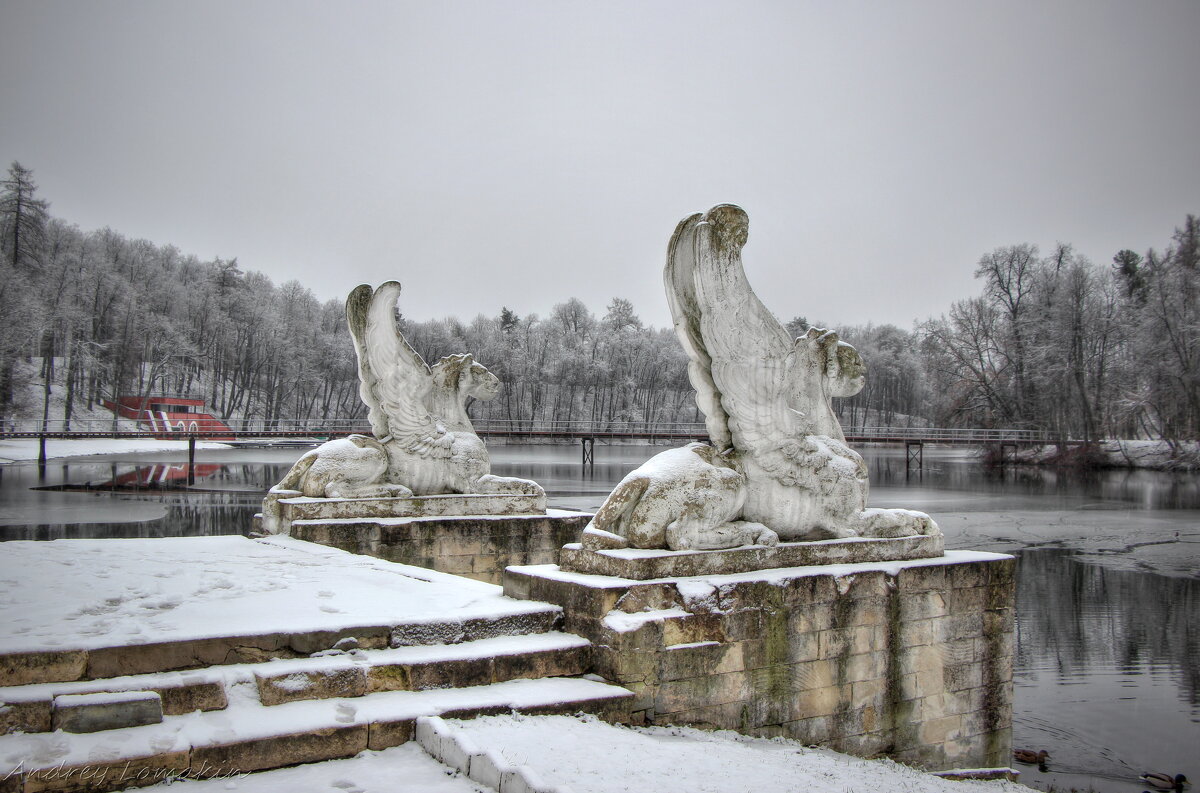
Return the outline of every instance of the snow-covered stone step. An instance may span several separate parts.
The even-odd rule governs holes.
[[[46,732],[53,729],[54,700],[60,696],[67,696],[130,692],[154,692],[160,697],[163,714],[169,716],[193,712],[224,709],[227,703],[223,675],[212,670],[197,670],[190,672],[173,672],[120,677],[103,680],[35,684],[0,688],[0,734],[19,732]]]
[[[251,540],[244,537],[188,537],[147,540],[92,540],[18,541],[6,543],[0,562],[0,600],[9,607],[0,611],[0,686],[95,679],[311,655],[351,636],[365,650],[419,644],[446,644],[510,634],[543,632],[554,628],[561,612],[556,606],[505,597],[499,586],[282,537]]]
[[[315,791],[330,793],[484,793],[485,788],[434,759],[415,741],[378,751],[367,751],[350,758],[307,764],[240,775],[235,779],[216,778],[189,781],[183,786],[170,781],[137,790],[152,793],[226,793],[233,788],[239,793],[307,793]]]
[[[360,647],[369,648],[453,644],[503,636],[543,633],[555,629],[561,622],[561,608],[550,604],[516,601],[509,613],[479,615],[461,618],[427,619],[379,625],[356,625],[337,630],[208,637],[157,643],[134,644],[86,649],[0,654],[0,686],[99,679],[230,664],[251,663],[280,658],[295,658],[330,649],[344,640],[353,638]]]
[[[254,670],[261,704],[272,706],[299,700],[362,696],[368,693],[384,691],[409,691],[476,686],[522,678],[567,677],[582,674],[589,669],[591,644],[581,637],[555,632],[483,639],[455,645],[414,646],[264,664]]]
[[[50,683],[0,688],[0,734],[19,732],[46,732],[52,730],[53,704],[56,697],[102,693],[153,691],[161,697],[164,715],[180,715],[198,710],[217,710],[227,707],[226,687],[251,678],[256,684],[260,703],[272,706],[296,700],[361,696],[370,692],[474,686],[522,678],[571,677],[588,671],[591,643],[578,636],[556,632],[486,638],[454,645],[424,645],[375,650],[326,651],[314,657],[211,667],[200,670],[125,676],[103,680]]]
[[[455,729],[440,716],[423,716],[416,721],[415,738],[422,748],[433,758],[481,785],[491,788],[499,793],[570,793],[569,787],[548,785],[528,765],[515,765],[507,762],[495,752],[483,750],[461,731]]]
[[[469,688],[371,693],[358,698],[296,701],[267,708],[259,703],[253,679],[243,679],[232,687],[228,709],[165,717],[163,723],[78,735],[65,742],[59,735],[14,734],[0,737],[0,778],[13,790],[113,791],[180,776],[216,777],[352,756],[367,749],[383,749],[410,741],[419,716],[436,715],[459,718],[502,713],[553,714],[589,712],[610,720],[627,720],[631,691],[578,677],[516,680]]]

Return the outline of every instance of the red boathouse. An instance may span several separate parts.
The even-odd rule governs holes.
[[[206,412],[205,400],[178,396],[120,396],[115,403],[105,400],[103,404],[123,418],[136,420],[145,428],[153,432],[161,439],[170,439],[179,435],[204,434],[206,438],[214,440],[235,440],[231,428],[219,419]]]

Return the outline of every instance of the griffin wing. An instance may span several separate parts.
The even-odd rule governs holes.
[[[770,469],[788,467],[780,449],[786,441],[804,435],[805,416],[790,407],[798,375],[795,343],[782,325],[753,293],[745,276],[739,251],[721,250],[714,229],[705,216],[695,214],[680,223],[670,243],[665,279],[676,332],[689,356],[689,377],[697,392],[697,404],[704,413],[710,437],[719,450],[732,445],[739,450],[752,451]]]
[[[368,409],[370,422],[375,436],[382,441],[395,440],[402,448],[421,456],[445,457],[450,454],[451,435],[433,417],[428,408],[428,397],[432,387],[432,377],[428,365],[407,342],[397,328],[394,312],[401,285],[395,281],[387,281],[375,290],[365,284],[356,287],[347,298],[347,321],[354,341],[359,365],[360,395]]]
[[[696,391],[696,403],[706,419],[706,428],[713,444],[721,451],[732,445],[727,415],[721,405],[721,393],[713,379],[711,368],[712,360],[706,348],[701,330],[701,312],[694,279],[697,263],[697,251],[696,240],[703,215],[698,213],[680,221],[670,241],[664,277],[668,302],[674,322],[675,332],[689,358],[688,373],[690,382]]]

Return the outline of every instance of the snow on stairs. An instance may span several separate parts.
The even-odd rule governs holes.
[[[0,728],[11,734],[0,737],[0,791],[109,791],[144,785],[175,776],[211,777],[352,756],[366,749],[382,749],[411,740],[417,717],[435,715],[460,718],[513,711],[532,714],[590,712],[612,720],[627,719],[631,692],[578,676],[590,666],[590,644],[578,636],[553,632],[504,635],[453,644],[421,644],[378,650],[325,651],[311,657],[219,666],[188,672],[163,672],[99,680],[0,688]],[[162,723],[72,735],[43,732],[52,726],[55,696],[100,692],[157,692],[164,701]],[[427,630],[407,633],[409,638],[434,638]]]
[[[0,654],[0,686],[102,679],[131,674],[142,674],[306,656],[335,647],[337,643],[351,638],[360,647],[373,649],[415,645],[452,644],[488,638],[547,632],[561,622],[561,608],[549,604],[526,601],[512,603],[508,613],[468,615],[459,619],[433,620],[396,624],[349,626],[336,630],[218,636],[84,649],[46,650]]]

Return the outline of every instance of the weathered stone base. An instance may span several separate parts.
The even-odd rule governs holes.
[[[939,559],[769,570],[732,575],[640,581],[567,572],[553,565],[508,568],[504,580],[505,594],[562,605],[566,629],[593,641],[595,671],[636,693],[634,723],[677,724],[736,730],[758,736],[783,736],[861,756],[884,755],[931,770],[1006,766],[1010,763],[1014,580],[1014,559],[1001,554],[950,552]]]
[[[300,520],[354,519],[373,518],[445,516],[518,515],[543,515],[547,512],[545,495],[484,494],[453,494],[399,498],[309,498],[296,491],[285,490],[269,492],[263,502],[263,512],[255,516],[255,529],[270,534],[288,534],[292,522]]]
[[[550,510],[546,515],[535,515],[341,519],[337,520],[298,520],[291,524],[290,533],[292,537],[390,561],[413,565],[499,584],[505,568],[510,565],[547,564],[557,562],[560,549],[566,544],[575,542],[592,514]]]
[[[836,564],[924,559],[941,557],[945,549],[942,535],[895,538],[856,538],[805,542],[781,543],[776,546],[753,546],[722,550],[677,551],[633,549],[594,549],[586,547],[586,543],[565,545],[559,559],[560,568],[567,571],[640,580],[740,573],[758,570]]]

